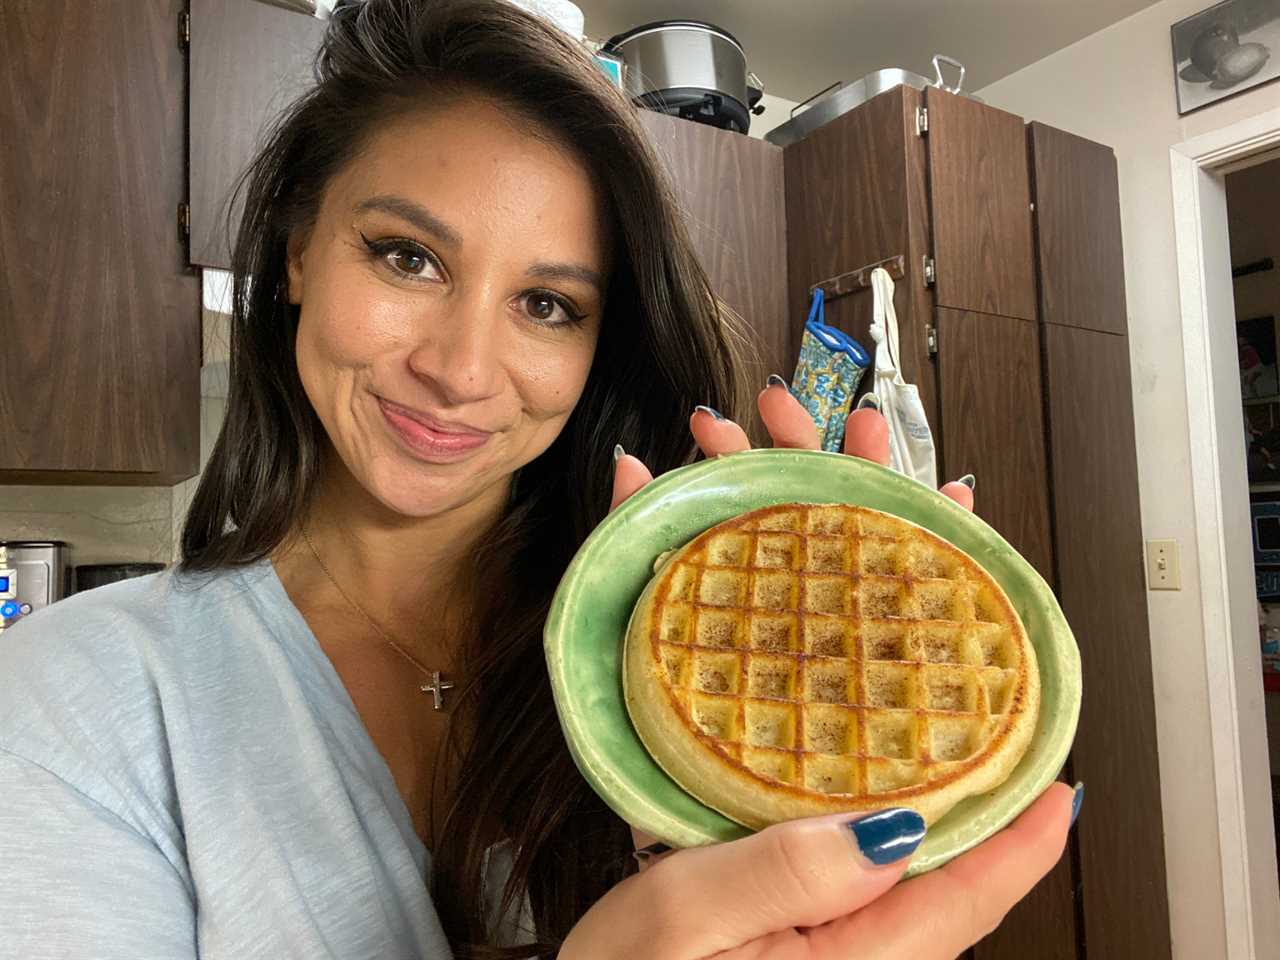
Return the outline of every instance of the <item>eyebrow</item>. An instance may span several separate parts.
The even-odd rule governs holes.
[[[456,247],[462,246],[462,239],[458,232],[418,203],[403,197],[391,195],[380,195],[363,200],[355,206],[355,212],[380,211],[400,218]],[[576,280],[594,287],[599,291],[604,291],[604,282],[599,272],[585,265],[569,263],[543,263],[533,264],[526,272],[529,277],[548,280]]]
[[[396,216],[426,232],[433,234],[452,246],[461,246],[462,240],[457,231],[423,207],[415,202],[402,197],[384,195],[369,198],[362,201],[355,207],[355,212],[380,211]]]

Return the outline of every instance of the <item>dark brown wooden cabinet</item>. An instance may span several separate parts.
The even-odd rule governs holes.
[[[241,215],[240,206],[231,204],[236,183],[262,144],[265,131],[284,109],[313,84],[312,62],[324,34],[324,22],[252,0],[191,0],[190,89],[191,132],[190,141],[191,263],[204,267],[230,269],[232,246]]]
[[[197,472],[199,448],[200,281],[189,266],[177,214],[185,197],[185,59],[177,38],[183,0],[0,0],[0,205],[0,468],[0,482],[173,484]]]

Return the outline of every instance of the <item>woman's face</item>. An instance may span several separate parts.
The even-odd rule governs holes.
[[[466,99],[386,125],[330,184],[310,235],[290,238],[288,264],[290,302],[302,305],[295,353],[302,384],[344,466],[371,495],[398,514],[432,517],[473,502],[501,501],[512,473],[544,452],[563,428],[586,382],[599,332],[609,260],[599,198],[588,172],[568,151],[533,135],[529,128],[486,99]]]

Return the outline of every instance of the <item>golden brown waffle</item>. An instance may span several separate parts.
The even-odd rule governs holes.
[[[997,583],[965,553],[915,524],[877,511],[845,505],[788,504],[750,512],[713,527],[665,559],[636,606],[627,634],[623,681],[630,716],[649,752],[686,791],[735,820],[754,827],[804,815],[910,805],[932,823],[961,799],[1001,784],[1021,757],[1035,728],[1040,682],[1033,649],[1013,608]]]

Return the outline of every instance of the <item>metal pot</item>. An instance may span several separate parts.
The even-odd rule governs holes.
[[[763,94],[763,84],[747,68],[746,55],[737,40],[725,30],[708,23],[691,20],[669,20],[646,24],[617,35],[605,43],[604,51],[621,57],[624,63],[624,88],[636,102],[648,109],[743,133],[748,132],[751,114],[764,112],[758,103]]]

